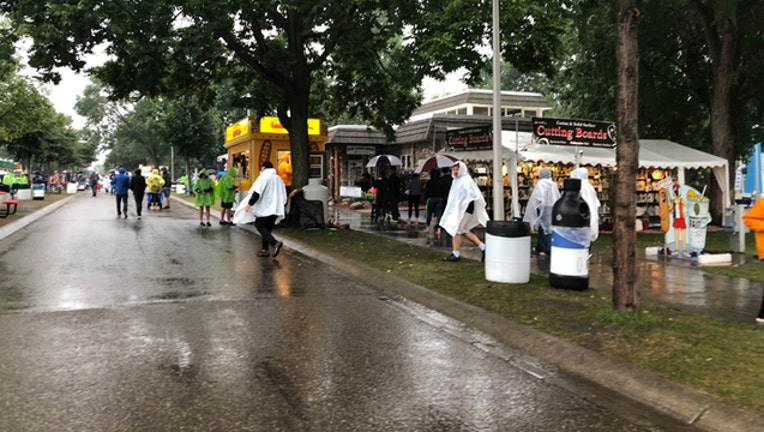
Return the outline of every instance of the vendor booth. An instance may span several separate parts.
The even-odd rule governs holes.
[[[638,215],[642,211],[651,216],[657,215],[656,209],[658,202],[657,190],[659,182],[672,174],[672,170],[676,170],[676,178],[680,184],[685,184],[685,169],[709,168],[723,189],[725,206],[731,204],[728,183],[728,165],[725,159],[666,140],[640,140],[639,161],[639,170],[635,190],[638,194]],[[590,180],[601,195],[600,199],[603,203],[603,213],[609,213],[609,207],[605,203],[610,199],[608,192],[610,185],[606,174],[607,170],[616,166],[616,148],[581,147],[573,146],[534,144],[520,152],[522,161],[573,166],[578,165],[590,167]]]
[[[258,168],[264,161],[271,161],[288,188],[291,186],[291,150],[288,132],[280,123],[278,117],[263,117],[256,121],[253,117],[247,117],[226,128],[224,145],[228,153],[228,167],[237,167],[236,184],[239,191],[247,191],[260,172]],[[328,129],[325,123],[319,119],[310,118],[308,122],[308,135],[310,142],[310,178],[324,179],[325,175],[325,156],[324,147],[328,137]]]
[[[504,188],[505,208],[510,209],[511,191],[505,163],[510,160],[511,151],[518,151],[517,190],[520,214],[524,214],[526,204],[536,180],[535,175],[539,169],[546,167],[551,169],[557,182],[562,186],[562,182],[578,165],[588,168],[591,183],[597,191],[601,202],[600,215],[602,221],[609,219],[612,211],[611,193],[613,170],[616,165],[616,150],[614,141],[608,146],[606,138],[597,145],[577,145],[575,140],[570,144],[555,144],[555,138],[534,140],[533,133],[502,131],[502,156],[504,160],[502,171]],[[728,178],[728,165],[725,159],[667,140],[640,139],[639,166],[635,188],[637,196],[637,215],[652,227],[660,224],[658,200],[658,191],[667,178],[673,177],[681,184],[685,184],[685,169],[709,168],[723,189],[725,206],[731,202]],[[488,203],[492,203],[492,166],[493,152],[490,148],[491,137],[485,136],[481,147],[481,128],[471,128],[463,130],[449,131],[447,135],[448,146],[440,152],[457,157],[467,164],[476,182],[484,192]],[[597,131],[601,126],[607,135],[608,125],[593,122]]]

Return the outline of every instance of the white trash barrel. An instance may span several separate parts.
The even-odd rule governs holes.
[[[526,222],[514,221],[488,221],[486,228],[486,237],[485,270],[486,280],[504,283],[528,283],[530,279],[531,235],[530,225]]]
[[[17,193],[16,194],[16,198],[20,200],[31,200],[32,198],[32,190],[31,188],[28,188],[24,189],[18,189]]]

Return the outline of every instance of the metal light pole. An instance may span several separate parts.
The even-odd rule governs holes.
[[[499,0],[493,0],[493,72],[493,173],[492,177],[493,205],[493,220],[498,221],[504,220],[504,203],[502,169],[501,171],[502,160],[501,155],[502,151],[501,138],[501,116],[502,118],[501,106],[500,61]],[[509,178],[512,178],[512,166],[510,166]],[[515,191],[513,187],[512,193],[514,197]]]

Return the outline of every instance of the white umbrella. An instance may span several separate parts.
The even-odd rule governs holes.
[[[398,157],[391,155],[383,154],[372,157],[366,165],[366,167],[373,168],[395,166],[402,166],[402,161]]]
[[[452,167],[454,163],[459,160],[457,158],[450,155],[444,154],[438,154],[428,158],[420,163],[414,172],[418,174],[433,169],[437,168]]]

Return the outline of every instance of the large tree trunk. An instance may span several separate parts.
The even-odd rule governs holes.
[[[618,31],[616,53],[618,69],[617,108],[618,114],[617,165],[615,184],[613,267],[614,274],[613,303],[615,309],[621,311],[635,311],[639,305],[639,294],[637,285],[636,232],[636,209],[635,186],[638,167],[639,144],[638,135],[638,31],[639,12],[636,8],[636,0],[618,0]]]
[[[308,184],[310,165],[310,146],[308,132],[309,102],[310,79],[307,76],[303,82],[295,82],[296,88],[288,95],[288,102],[290,113],[288,117],[280,112],[280,120],[289,133],[291,153],[292,173],[292,189],[297,190]]]
[[[734,69],[736,42],[733,35],[726,33],[721,36],[718,56],[715,55],[711,112],[712,153],[727,160],[729,168],[728,173],[728,193],[733,193],[729,189],[734,183],[736,157],[735,144],[735,131],[732,121],[732,89],[734,85]],[[721,224],[724,208],[731,203],[723,202],[722,187],[712,175],[710,211],[714,222]]]

